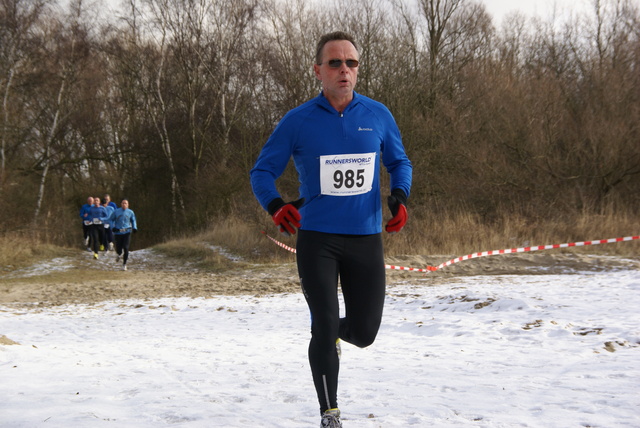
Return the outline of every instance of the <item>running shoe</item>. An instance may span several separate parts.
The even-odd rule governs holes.
[[[114,246],[113,242],[110,242],[109,245],[109,251],[113,251],[114,250]]]
[[[322,417],[320,428],[343,428],[340,419],[340,413],[339,409],[335,408],[331,409],[325,411]]]
[[[122,270],[125,271],[127,271],[127,267],[126,264],[123,264]]]
[[[101,250],[99,251],[104,251],[105,248],[104,245],[100,245],[99,249]]]
[[[98,258],[98,253],[94,253],[93,256],[93,257],[96,261]]]

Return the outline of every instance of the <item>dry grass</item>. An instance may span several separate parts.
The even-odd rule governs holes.
[[[241,221],[234,218],[222,220],[212,224],[208,231],[201,235],[201,239],[212,244],[223,247],[232,254],[242,257],[245,261],[258,263],[271,262],[290,262],[294,260],[293,254],[279,247],[269,240],[263,231],[287,245],[295,247],[295,237],[286,237],[278,233],[266,214],[264,224],[252,224]]]
[[[281,249],[274,244],[263,234],[258,226],[248,224],[235,219],[227,219],[212,224],[208,230],[193,236],[187,236],[171,240],[154,247],[154,249],[168,256],[193,262],[201,269],[217,271],[238,267],[238,260],[242,263],[276,263],[293,261],[293,256],[288,252]],[[295,245],[295,238],[289,238],[289,245]],[[287,240],[287,238],[277,238],[281,240]]]
[[[461,255],[482,251],[537,245],[559,244],[590,240],[635,236],[640,235],[640,223],[636,217],[629,215],[601,215],[585,214],[572,219],[551,216],[534,222],[516,214],[511,214],[489,224],[477,215],[461,213],[433,218],[414,218],[420,217],[419,213],[412,217],[406,228],[401,234],[385,237],[387,254],[409,254],[432,255],[436,254]],[[625,256],[638,256],[640,252],[640,241],[634,241],[611,244],[597,245],[553,251],[564,251]]]
[[[386,255],[445,255],[458,256],[480,251],[536,245],[557,244],[595,239],[615,238],[640,234],[638,218],[630,215],[598,215],[586,214],[576,219],[548,218],[533,223],[516,214],[505,216],[491,225],[487,225],[479,216],[466,213],[460,213],[439,217],[421,218],[420,213],[410,213],[410,222],[401,233],[392,235],[384,234]],[[295,247],[295,237],[285,237],[277,232],[266,216],[265,224],[252,224],[235,219],[222,220],[211,225],[208,230],[197,235],[180,237],[155,246],[154,249],[170,257],[190,262],[200,269],[216,272],[239,267],[238,261],[230,259],[231,255],[240,257],[240,263],[281,263],[292,262],[296,259],[292,253],[276,245],[263,234],[263,230],[284,244]],[[0,270],[12,270],[30,265],[38,261],[68,255],[75,250],[44,243],[36,237],[15,234],[0,237]],[[635,257],[640,256],[640,240],[627,242],[548,251],[559,252],[574,252]]]
[[[73,250],[63,247],[57,246],[42,240],[35,236],[27,234],[8,234],[0,237],[0,270],[10,270],[17,269],[31,265],[35,262],[48,259],[69,255]]]
[[[537,245],[558,244],[596,239],[606,239],[640,234],[638,221],[631,216],[595,215],[584,215],[577,219],[550,218],[533,223],[517,215],[506,216],[492,225],[487,225],[479,216],[462,213],[454,215],[425,219],[414,213],[408,225],[401,233],[392,235],[384,234],[386,255],[445,255],[458,256],[481,251]],[[278,246],[266,237],[262,230],[288,246],[295,247],[295,237],[285,237],[277,232],[274,226],[267,222],[261,225],[253,225],[233,219],[216,222],[207,231],[196,236],[169,242],[161,246],[183,247],[184,257],[191,251],[212,254],[211,245],[221,247],[230,253],[242,257],[245,262],[268,263],[290,262],[294,260],[292,253]],[[596,245],[566,249],[550,250],[556,252],[573,252],[637,257],[640,253],[640,241]],[[204,259],[203,253],[199,258]]]
[[[201,241],[200,236],[190,238],[186,237],[165,242],[154,247],[155,250],[162,254],[175,259],[187,261],[194,264],[198,269],[215,272],[226,270],[232,268],[232,261],[218,252],[214,250],[204,242]]]

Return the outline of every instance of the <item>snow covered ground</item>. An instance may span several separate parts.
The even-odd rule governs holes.
[[[640,427],[640,271],[620,270],[612,272],[572,272],[560,275],[468,276],[439,281],[418,274],[403,284],[390,286],[381,331],[375,344],[363,350],[343,343],[339,400],[345,428],[368,427]],[[318,409],[306,357],[310,318],[301,294],[280,294],[266,297],[224,296],[206,299],[172,298],[104,302],[96,305],[71,305],[31,309],[0,306],[0,427],[318,427]]]

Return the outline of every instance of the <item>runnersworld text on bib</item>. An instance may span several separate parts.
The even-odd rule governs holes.
[[[335,155],[320,156],[320,174],[321,194],[325,195],[340,196],[349,196],[363,194],[371,191],[374,176],[376,156],[375,152],[371,153]]]

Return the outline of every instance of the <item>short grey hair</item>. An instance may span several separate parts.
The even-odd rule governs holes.
[[[327,43],[331,41],[342,40],[349,41],[358,51],[358,47],[353,36],[348,33],[341,31],[335,31],[337,32],[328,33],[322,36],[319,40],[317,44],[316,59],[316,64],[321,64],[322,60],[322,51],[324,47]]]

